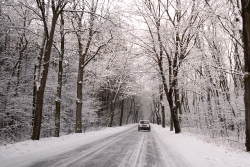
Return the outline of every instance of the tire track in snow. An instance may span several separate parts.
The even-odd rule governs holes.
[[[82,146],[74,150],[59,155],[48,159],[47,160],[34,163],[31,167],[44,167],[63,166],[71,166],[70,164],[80,160],[83,159],[88,159],[92,156],[93,156],[98,152],[100,152],[107,147],[117,140],[120,140],[125,136],[135,129],[133,126],[132,128],[127,130],[110,136]]]
[[[84,145],[76,149],[60,155],[35,163],[31,166],[42,167],[49,167],[58,166],[63,167],[67,166],[82,167],[82,166],[87,167],[149,167],[186,167],[188,166],[184,159],[170,146],[165,144],[161,140],[157,131],[154,131],[153,125],[151,132],[145,131],[139,131],[138,133],[136,126],[135,126],[130,129],[96,141]]]

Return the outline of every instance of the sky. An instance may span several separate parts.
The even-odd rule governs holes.
[[[195,167],[250,167],[250,153],[241,148],[228,147],[228,146],[221,144],[210,143],[208,139],[202,138],[186,132],[179,134],[175,134],[174,132],[170,132],[168,128],[163,129],[160,125],[156,125],[154,124],[150,133],[153,131],[155,131],[158,137],[159,142],[163,144],[169,145],[172,147],[168,149],[175,152],[176,152],[185,159],[190,166]],[[109,136],[120,132],[130,128],[134,126],[136,129],[136,124],[133,124],[120,127],[109,127],[100,129],[97,131],[88,132],[80,134],[65,135],[58,138],[53,137],[49,138],[43,138],[38,141],[29,140],[13,144],[9,144],[0,146],[0,167],[10,167],[19,166],[19,167],[31,165],[32,161],[34,161],[43,158],[50,157],[57,154],[63,153],[69,150],[76,148],[80,145],[86,144]],[[167,154],[166,149],[164,154]]]

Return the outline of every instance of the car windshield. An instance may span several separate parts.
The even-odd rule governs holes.
[[[149,124],[149,121],[140,121],[140,124]]]

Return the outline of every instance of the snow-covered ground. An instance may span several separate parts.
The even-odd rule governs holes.
[[[226,148],[225,146],[221,145],[212,144],[197,138],[197,137],[187,133],[175,134],[167,130],[170,128],[164,129],[159,126],[156,126],[156,130],[159,136],[159,139],[164,143],[169,144],[173,146],[175,151],[179,153],[189,162],[192,167],[250,167],[250,153],[238,149],[233,151],[232,148]]]
[[[153,131],[158,135],[157,139],[164,145],[172,146],[169,150],[179,154],[188,162],[190,166],[195,167],[250,167],[250,153],[248,153],[243,150],[233,150],[222,146],[218,146],[214,144],[208,143],[197,138],[196,137],[186,133],[178,134],[174,134],[173,132],[169,132],[169,128],[164,129],[160,126],[156,125],[152,125],[152,133]],[[135,124],[121,127],[105,128],[99,131],[95,131],[79,134],[74,134],[62,136],[58,138],[44,138],[38,141],[34,141],[30,140],[13,144],[8,144],[0,147],[0,167],[11,166],[29,166],[33,162],[40,159],[63,153],[78,147],[78,146],[92,142],[115,134],[126,130],[133,127],[137,128]]]

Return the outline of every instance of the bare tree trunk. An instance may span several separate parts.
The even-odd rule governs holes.
[[[181,131],[180,125],[179,123],[177,107],[175,105],[174,107],[173,96],[173,90],[171,86],[168,90],[167,82],[166,84],[166,79],[163,73],[163,68],[161,63],[159,64],[160,70],[160,71],[163,83],[163,86],[165,93],[166,94],[170,109],[171,115],[173,122],[175,130],[175,133],[180,133]],[[172,70],[170,65],[169,70],[170,68],[169,72],[170,76],[172,75]],[[171,78],[169,79],[172,80]]]
[[[162,119],[162,127],[165,128],[165,108],[163,100],[163,87],[161,84],[159,88],[160,88],[160,97],[161,105]]]
[[[59,62],[58,79],[57,93],[56,102],[55,120],[55,124],[54,137],[59,137],[60,129],[60,122],[61,104],[61,97],[62,85],[63,67],[64,49],[64,44],[65,40],[64,35],[64,24],[63,11],[61,14],[61,25],[60,29],[61,39],[61,52],[59,54]]]
[[[47,23],[44,11],[45,11],[45,5],[39,0],[37,0],[37,4],[39,7],[42,14],[43,18],[44,29],[47,41],[45,45],[44,46],[45,50],[44,57],[43,63],[44,61],[43,70],[41,76],[39,85],[36,85],[36,98],[34,118],[34,122],[33,131],[31,139],[34,140],[39,140],[40,136],[41,125],[42,115],[43,102],[44,98],[44,93],[46,84],[50,61],[51,52],[53,43],[54,34],[57,21],[59,14],[60,14],[67,3],[68,2],[63,2],[61,1],[56,4],[59,6],[55,6],[55,1],[53,0],[51,1],[52,7],[51,6],[53,15],[51,23],[51,27],[50,32],[48,30]]]
[[[155,123],[155,115],[156,117],[155,112],[153,108],[151,103],[150,108],[151,108],[152,116],[151,116],[153,120],[152,121],[154,125]]]
[[[122,99],[121,104],[121,108],[120,119],[119,126],[122,126],[123,115],[124,105],[124,99]]]
[[[170,131],[173,131],[174,126],[172,116],[170,118]]]
[[[134,107],[133,112],[134,110],[133,117],[133,123],[137,123],[138,121],[138,114],[140,106],[141,105],[136,106],[136,103],[134,103]]]
[[[110,119],[108,125],[108,127],[112,127],[113,123],[114,115],[115,106],[113,96],[113,92],[111,92],[109,98],[110,96],[109,102],[110,100]]]
[[[44,94],[47,78],[49,66],[50,56],[53,43],[53,39],[56,22],[57,18],[53,18],[53,20],[51,30],[50,37],[47,44],[46,45],[46,49],[44,59],[45,64],[43,66],[42,78],[40,80],[40,87],[36,89],[37,91],[36,96],[36,103],[34,121],[33,132],[32,136],[32,140],[39,140],[40,134],[41,125],[42,113],[43,102],[44,98]]]
[[[121,86],[122,76],[119,83],[119,84],[117,88],[116,93],[115,91],[113,96],[112,93],[114,92],[111,92],[110,99],[111,107],[111,111],[110,120],[108,124],[108,127],[112,127],[114,116],[115,106],[120,90]],[[110,83],[109,82],[109,87],[111,87]]]
[[[169,106],[170,104],[171,115],[173,122],[175,130],[175,133],[180,133],[181,131],[181,130],[178,117],[178,112],[176,107],[174,107],[173,100],[174,99],[170,96],[172,95],[168,95],[167,99],[168,97]],[[172,92],[171,90],[170,92]]]
[[[103,47],[113,39],[111,32],[110,31],[111,37],[107,42],[106,44],[102,44],[98,46],[98,47],[95,51],[91,50],[90,52],[90,48],[93,43],[93,37],[96,32],[94,29],[94,25],[96,17],[95,13],[96,13],[97,8],[98,4],[98,1],[91,0],[90,11],[92,12],[89,12],[90,16],[88,22],[88,28],[84,30],[84,26],[82,24],[83,20],[85,23],[85,19],[83,19],[83,16],[86,3],[83,0],[81,4],[79,1],[74,1],[76,2],[75,7],[77,7],[77,2],[78,3],[79,3],[78,5],[83,5],[82,9],[82,13],[81,11],[79,15],[77,11],[74,16],[77,20],[78,28],[76,29],[75,30],[78,42],[78,47],[79,61],[78,72],[77,87],[77,91],[76,112],[76,121],[75,132],[77,133],[81,133],[82,131],[82,113],[83,87],[83,81],[84,69],[91,60],[93,60],[95,57]],[[86,31],[87,29],[88,31],[88,36],[86,37],[82,37],[82,32]],[[83,39],[87,39],[86,41],[86,45],[84,45],[85,43]],[[83,50],[83,45],[85,46]],[[72,23],[73,25],[73,20]]]
[[[32,122],[32,126],[34,126],[34,120],[36,108],[37,94],[37,85],[38,85],[41,72],[41,66],[42,60],[44,53],[44,47],[47,39],[45,33],[43,36],[43,39],[39,54],[37,58],[34,70],[34,76],[33,80],[34,78],[33,89],[33,105],[32,120],[33,120]]]
[[[160,120],[159,116],[160,118],[159,109],[159,103],[154,101],[153,103],[154,105],[154,114],[156,118],[156,122],[158,126],[160,124]]]
[[[139,116],[139,106],[136,111],[136,114],[135,123],[139,122],[138,118]]]
[[[207,103],[208,106],[207,107],[208,113],[209,117],[208,115],[209,122],[209,126],[214,126],[214,121],[213,116],[214,118],[212,110],[211,97],[211,92],[210,88],[208,88],[207,93],[207,101],[208,105]]]
[[[134,99],[132,97],[131,99],[130,110],[126,120],[126,124],[128,124],[128,120],[133,110]]]
[[[137,122],[137,118],[139,107],[140,106],[136,107],[136,103],[134,103],[134,108],[133,119],[133,123],[136,123]]]
[[[244,50],[245,69],[245,76],[244,80],[245,92],[244,96],[245,106],[245,112],[246,130],[246,151],[250,151],[250,7],[249,0],[241,0],[242,6],[243,27],[243,32]]]
[[[180,52],[185,52],[181,47],[179,35],[179,31],[180,23],[181,13],[180,0],[176,0],[177,6],[177,10],[176,14],[177,18],[177,23],[172,22],[174,26],[175,26],[177,30],[176,37],[178,37],[175,42],[178,43],[174,46],[178,49],[176,49],[175,57],[173,58],[171,57],[173,53],[168,53],[168,51],[164,48],[163,43],[161,39],[161,34],[160,30],[161,26],[161,17],[162,19],[161,10],[161,6],[162,2],[160,0],[156,3],[156,7],[155,9],[154,4],[149,1],[144,2],[147,8],[151,13],[153,17],[152,18],[155,24],[155,27],[157,32],[155,33],[154,32],[146,18],[144,15],[144,19],[148,27],[149,32],[153,43],[153,51],[155,55],[155,59],[158,64],[160,76],[161,76],[165,94],[166,94],[167,98],[170,108],[171,114],[174,124],[175,129],[175,133],[180,133],[181,131],[178,116],[179,103],[178,99],[175,101],[173,101],[174,95],[175,86],[177,86],[177,79],[178,69],[178,65],[181,65],[176,62],[181,62],[177,58],[181,59],[185,58],[184,54],[180,53],[178,52],[182,49],[182,51]],[[166,55],[168,62],[169,69],[173,70],[169,72],[170,79],[169,82],[169,87],[168,89],[167,81],[165,77],[165,72],[163,66],[163,50],[166,54]],[[153,39],[155,39],[155,34],[157,35],[157,42]],[[174,63],[172,62],[175,61]],[[174,72],[172,71],[175,70]],[[175,74],[177,75],[172,75]]]
[[[84,61],[84,56],[86,55],[82,55],[82,45],[83,44],[79,43],[79,61],[78,70],[77,87],[77,92],[76,109],[76,118],[75,133],[82,133],[82,101],[83,99],[82,100],[83,91],[82,93],[83,81],[84,70],[82,66],[82,65]],[[81,39],[79,40],[78,38],[79,42]]]
[[[78,43],[79,62],[78,69],[77,89],[77,93],[76,110],[76,120],[75,133],[82,133],[82,109],[83,91],[83,79],[85,63],[86,60],[85,59],[90,47],[92,41],[93,35],[94,18],[93,14],[90,15],[89,28],[88,38],[86,46],[84,50],[83,49],[82,37],[81,33],[82,29],[82,24],[83,12],[79,15],[77,14],[78,29],[76,30],[79,32],[76,32]],[[94,5],[92,2],[91,11],[95,14]]]
[[[139,122],[139,118],[138,120],[140,108],[139,106],[136,110],[136,118],[135,123]]]

